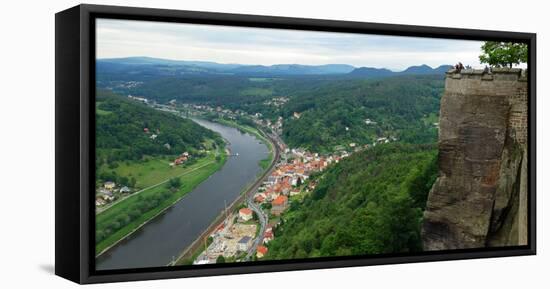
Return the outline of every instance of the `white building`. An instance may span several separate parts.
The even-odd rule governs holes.
[[[243,251],[247,251],[250,246],[252,242],[252,238],[248,236],[246,236],[242,238],[238,241],[238,250]]]

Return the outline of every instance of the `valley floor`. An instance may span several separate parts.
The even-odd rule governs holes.
[[[142,206],[142,203],[156,199],[157,205],[120,228],[106,238],[96,244],[96,254],[100,255],[120,241],[128,236],[178,201],[191,191],[199,184],[223,166],[227,158],[224,148],[217,148],[217,150],[210,152],[204,157],[200,159],[194,164],[183,169],[169,168],[168,164],[163,165],[171,172],[166,174],[153,177],[146,175],[141,184],[149,186],[134,193],[122,198],[106,207],[98,209],[96,217],[96,232],[101,232],[110,229],[113,225],[113,221],[126,218],[131,214],[134,208]],[[165,185],[172,178],[180,178],[182,181],[182,185],[167,197],[158,199],[157,196],[170,190]],[[160,182],[150,185],[152,179]],[[217,155],[221,156],[220,160],[216,160]],[[154,166],[154,161],[149,165]],[[156,174],[154,169],[151,174]]]

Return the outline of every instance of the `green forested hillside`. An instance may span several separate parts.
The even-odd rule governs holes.
[[[284,109],[285,121],[283,129],[283,136],[288,145],[292,147],[305,147],[315,151],[321,151],[332,150],[335,145],[346,145],[352,142],[360,144],[370,144],[378,137],[393,137],[400,141],[407,143],[431,143],[437,140],[437,128],[430,119],[437,121],[440,99],[444,86],[443,79],[439,76],[408,76],[389,78],[378,80],[352,80],[333,82],[302,94],[294,97]],[[293,112],[298,112],[302,115],[297,119],[290,117]]]
[[[221,143],[221,136],[197,124],[190,120],[181,118],[168,113],[161,112],[134,101],[105,91],[100,91],[97,96],[96,103],[96,160],[98,169],[105,164],[109,165],[122,160],[126,161],[139,160],[145,156],[176,155],[186,151],[193,153],[202,148],[205,141],[212,140]]]
[[[164,78],[147,81],[136,87],[122,89],[121,92],[139,95],[164,103],[174,99],[183,103],[198,103],[245,111],[250,114],[261,113],[264,119],[276,120],[280,116],[284,118],[283,138],[287,144],[293,147],[301,147],[320,152],[333,150],[335,145],[346,145],[353,142],[360,144],[370,144],[380,137],[392,137],[406,143],[429,143],[437,140],[437,129],[435,124],[439,111],[439,103],[444,87],[443,75],[408,75],[374,79],[351,78],[340,76],[290,76],[274,78],[250,78],[241,76],[221,75],[206,75]],[[277,96],[289,99],[285,104],[278,106],[271,105],[269,101]],[[300,114],[299,118],[293,118],[295,112]]]
[[[249,81],[247,77],[225,76],[207,76],[198,77],[194,76],[163,78],[150,81],[129,91],[136,94],[142,95],[155,100],[161,103],[165,103],[173,99],[183,102],[187,102],[210,103],[216,105],[223,105],[231,103],[244,103],[257,101],[262,102],[265,96],[269,96],[271,91],[269,85],[261,83]],[[246,93],[252,89],[255,89],[262,93]]]
[[[359,255],[416,251],[421,250],[420,231],[420,223],[428,192],[436,178],[437,170],[435,145],[422,145],[388,144],[358,153],[332,167],[320,177],[319,183],[314,191],[304,198],[303,202],[294,201],[289,210],[282,216],[283,223],[275,232],[275,239],[269,243],[269,252],[266,259],[280,259],[328,256]]]

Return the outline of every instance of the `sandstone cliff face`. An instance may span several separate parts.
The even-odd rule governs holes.
[[[438,250],[527,244],[527,86],[526,71],[518,69],[495,69],[492,74],[485,74],[481,71],[468,70],[457,73],[453,71],[447,73],[445,92],[441,101],[439,143],[439,176],[429,194],[423,222],[422,235],[425,250]]]

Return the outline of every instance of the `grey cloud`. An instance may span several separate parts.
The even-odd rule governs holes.
[[[398,70],[411,65],[424,64],[435,66],[442,64],[452,64],[458,61],[477,66],[481,43],[477,41],[373,35],[254,28],[220,26],[121,20],[99,19],[97,23],[97,43],[98,57],[103,58],[111,57],[146,56],[188,60],[203,60],[227,63],[260,64],[266,65],[285,63],[313,64],[344,63],[356,66],[368,66],[383,67]]]

